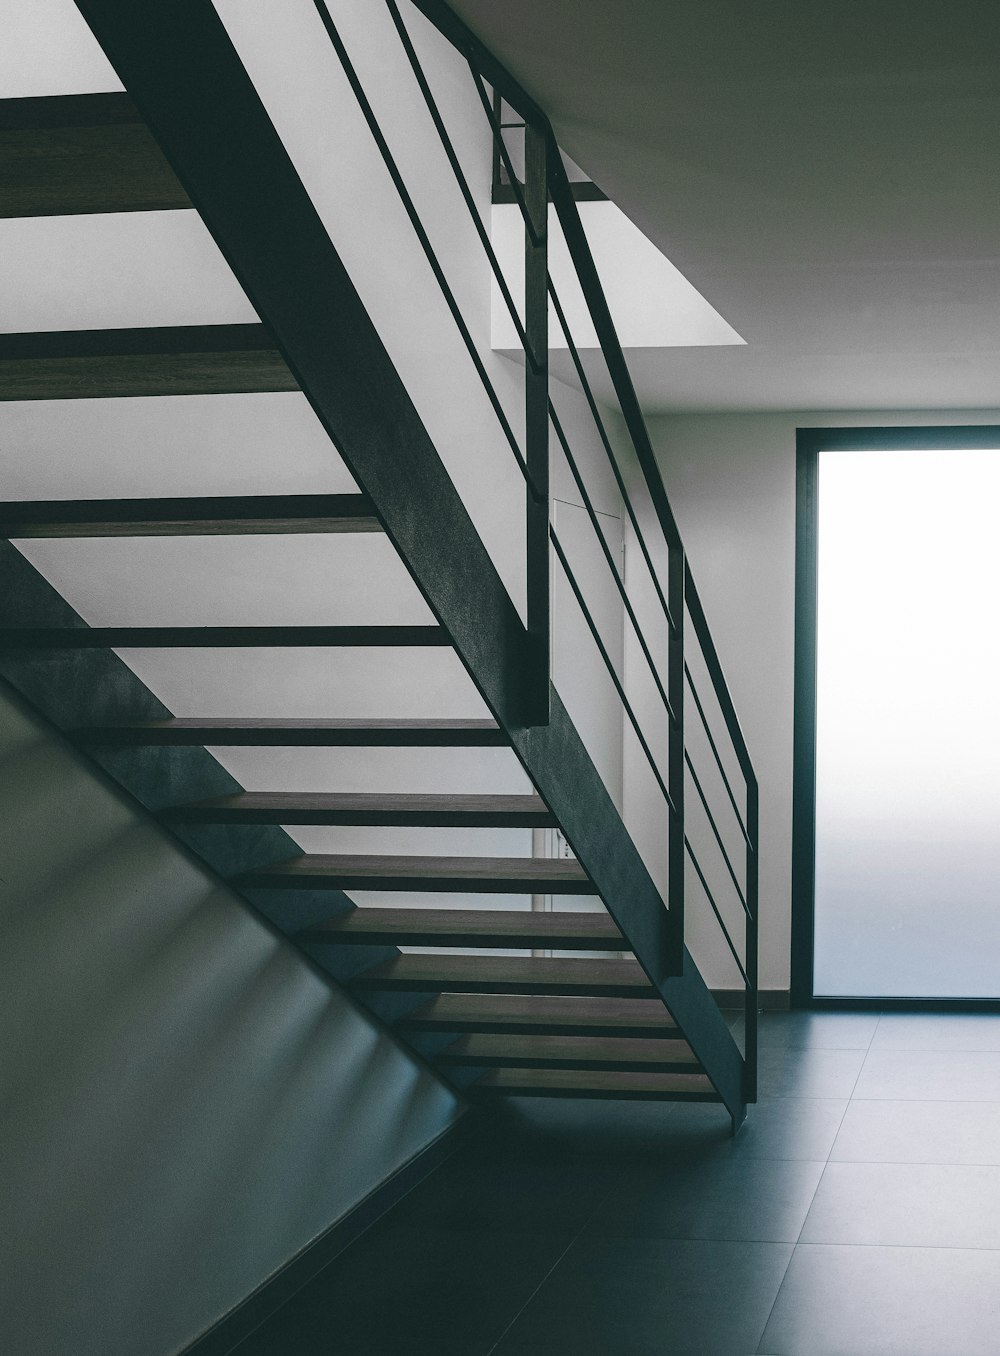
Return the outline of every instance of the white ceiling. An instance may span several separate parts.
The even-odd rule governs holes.
[[[966,408],[1000,404],[1000,6],[993,0],[842,0],[832,6],[795,0],[548,0],[451,0],[458,11],[546,109],[565,148],[747,341],[746,347],[630,350],[629,359],[645,406],[650,410]]]

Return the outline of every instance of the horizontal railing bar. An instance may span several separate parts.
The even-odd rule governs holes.
[[[386,0],[387,7],[436,130],[483,248],[487,255],[491,268],[532,369],[538,370],[540,363],[530,344],[515,303],[470,189],[468,181],[438,107],[395,0]]]
[[[517,463],[534,496],[538,496],[524,457],[456,299],[379,124],[345,46],[322,0],[313,0],[314,6],[340,62],[402,204],[457,327]]]
[[[671,630],[676,631],[676,625],[633,506],[589,381],[556,290],[550,277],[549,282],[549,293],[560,325],[563,331],[576,372],[605,450],[620,494],[642,554],[648,568],[653,586]]]
[[[720,773],[742,835],[750,851],[754,848],[747,830],[714,738],[688,664],[684,663],[684,672],[711,749]]]
[[[686,850],[710,904],[746,987],[750,987],[750,980],[736,949],[729,931],[716,904],[714,897],[695,854],[689,838],[685,835],[684,841]]]
[[[481,76],[474,63],[470,62],[470,70],[493,133],[496,149],[508,174],[509,180],[522,214],[527,232],[532,244],[536,246],[540,243],[540,237],[529,211],[523,188],[518,178],[502,135],[502,130],[498,122]]]
[[[684,760],[690,773],[729,874],[744,911],[749,915],[749,910],[745,896],[720,833],[688,751],[684,749]]]
[[[550,402],[550,416],[559,441],[595,532],[625,608],[631,621],[637,639],[648,664],[655,685],[671,722],[676,728],[677,720],[631,602],[600,526],[595,509],[552,402]]]
[[[556,553],[604,662],[663,796],[672,814],[677,815],[676,805],[662,776],[609,655],[563,550],[553,529],[549,527],[549,535]]]
[[[697,636],[725,723],[744,776],[748,784],[756,785],[757,780],[749,752],[702,604],[689,566],[686,562],[685,573],[685,598],[689,614]]]

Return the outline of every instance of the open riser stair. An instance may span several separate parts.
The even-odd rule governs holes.
[[[108,497],[23,499],[0,504],[0,674],[325,973],[467,1097],[527,1096],[722,1101],[738,1123],[750,1090],[739,1052],[547,673],[540,719],[525,688],[538,658],[465,509],[422,427],[217,18],[203,19],[190,71],[173,83],[170,25],[111,0],[79,4],[130,93],[10,100],[0,105],[0,184],[7,217],[198,210],[261,317],[260,323],[21,333],[0,335],[0,398],[7,401],[70,401],[302,392],[331,436],[329,455],[359,487],[350,492]],[[30,561],[49,544],[171,539],[180,552],[194,538],[312,538],[347,544],[375,537],[396,553],[401,577],[422,594],[422,620],[299,624],[89,624]],[[361,653],[404,674],[413,652],[440,654],[469,685],[471,715],[414,714],[174,712],[134,655],[205,651],[280,652],[292,673],[300,651],[323,652],[348,665]],[[233,771],[241,758],[287,759],[352,753],[449,759],[458,771],[486,757],[507,760],[504,789],[436,791],[245,787]],[[405,833],[400,850],[303,849],[302,834]],[[575,851],[569,858],[532,855],[532,834],[559,830]],[[460,846],[477,832],[520,847],[487,855]],[[278,211],[288,245],[279,258],[262,244]],[[448,836],[449,849],[411,849],[415,834]]]

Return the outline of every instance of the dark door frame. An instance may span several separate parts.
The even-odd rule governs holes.
[[[798,1008],[882,1009],[899,1008],[950,1011],[1000,1010],[1000,1000],[859,998],[815,998],[814,991],[815,794],[817,575],[817,470],[820,451],[900,450],[1000,448],[1000,425],[943,425],[935,426],[804,428],[796,429],[796,515],[792,857],[791,1006]]]

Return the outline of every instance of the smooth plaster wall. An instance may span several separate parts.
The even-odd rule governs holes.
[[[666,485],[758,775],[761,794],[760,909],[761,988],[787,990],[789,982],[793,704],[796,431],[798,427],[887,426],[1000,423],[1000,410],[952,411],[875,411],[846,413],[814,411],[765,414],[687,414],[652,416],[648,422]],[[726,973],[720,949],[714,952],[718,975]],[[718,982],[709,963],[708,982]]]
[[[23,1356],[160,1356],[177,1352],[454,1121],[460,1110],[457,1100],[248,912],[247,908],[5,688],[0,688],[0,922],[0,1097],[0,1349]]]

